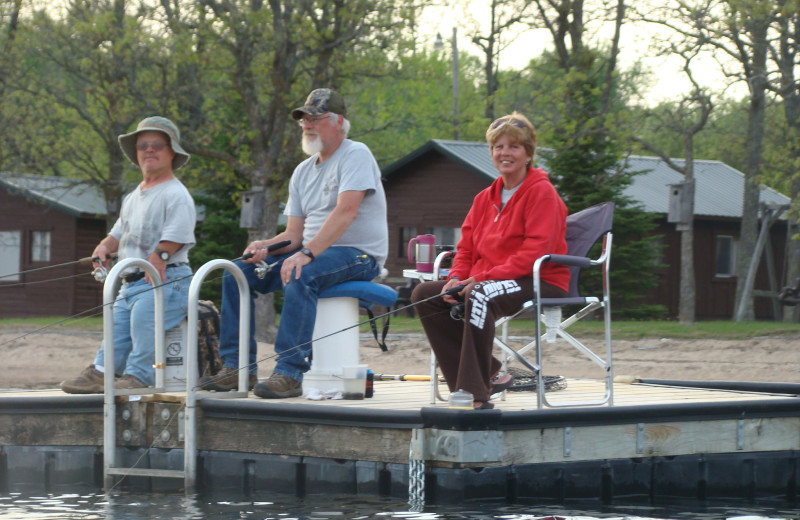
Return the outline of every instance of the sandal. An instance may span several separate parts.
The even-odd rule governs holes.
[[[506,373],[502,375],[497,377],[492,383],[490,394],[493,395],[501,392],[507,389],[514,383],[514,378],[510,373]]]
[[[495,404],[490,401],[482,402],[478,401],[474,401],[473,404],[474,410],[484,410],[493,409]]]

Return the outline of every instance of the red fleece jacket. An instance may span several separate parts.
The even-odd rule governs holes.
[[[477,195],[461,229],[461,233],[449,278],[456,277],[463,280],[471,276],[477,281],[514,279],[532,277],[533,265],[536,259],[546,254],[567,254],[567,245],[565,239],[567,209],[544,170],[530,168],[525,179],[501,211],[502,176]],[[541,272],[541,280],[568,291],[570,274],[567,267],[552,263],[544,263]]]

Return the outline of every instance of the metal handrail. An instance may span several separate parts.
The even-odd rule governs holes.
[[[115,380],[114,335],[113,304],[122,281],[122,272],[134,266],[144,270],[151,280],[160,280],[160,274],[153,265],[143,259],[129,258],[120,261],[110,271],[104,283],[103,297],[104,351],[104,486],[107,490],[114,486],[111,471],[115,467],[116,457],[116,395],[141,395],[164,391],[164,369],[166,362],[164,324],[164,305],[163,288],[159,285],[154,286],[155,338],[155,388],[127,390],[115,390],[114,384]]]
[[[228,260],[216,259],[208,262],[198,269],[191,282],[188,295],[188,319],[189,327],[187,345],[187,391],[185,418],[184,471],[185,493],[193,493],[196,486],[196,458],[197,446],[196,423],[196,408],[198,397],[211,396],[218,398],[248,397],[249,369],[250,296],[249,286],[242,270],[234,263]],[[229,272],[236,281],[240,292],[239,309],[239,359],[238,392],[213,392],[198,390],[198,332],[197,328],[198,316],[199,295],[202,282],[213,270],[223,269]]]

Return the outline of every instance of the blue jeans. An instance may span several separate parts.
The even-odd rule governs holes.
[[[155,384],[155,316],[153,287],[143,278],[135,282],[127,284],[123,283],[113,307],[114,337],[114,352],[115,371],[119,374],[131,374],[150,386]],[[186,318],[188,309],[188,293],[192,278],[192,272],[190,266],[180,266],[166,269],[167,283],[162,287],[164,298],[164,320],[165,330],[170,330]],[[105,345],[103,341],[94,361],[95,366],[103,367],[104,362],[104,351]]]
[[[282,289],[284,293],[283,309],[275,342],[277,360],[274,373],[282,374],[301,382],[310,365],[307,359],[312,351],[312,338],[316,315],[317,297],[320,291],[346,281],[368,281],[378,276],[380,270],[374,258],[352,247],[329,247],[303,268],[299,279],[293,279],[283,288],[279,274],[282,261],[293,253],[267,257],[265,263],[279,262],[262,280],[257,277],[254,270],[255,264],[236,261],[246,276],[251,295],[250,307],[249,368],[251,374],[257,374],[257,345],[255,339],[254,299],[257,293],[263,294]],[[222,302],[220,329],[220,355],[226,367],[238,369],[239,324],[239,290],[235,280],[227,271],[223,277]]]

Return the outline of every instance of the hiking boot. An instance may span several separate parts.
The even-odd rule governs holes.
[[[114,387],[119,390],[124,389],[134,389],[145,388],[149,386],[143,382],[136,377],[130,374],[125,374],[115,381]]]
[[[239,370],[229,367],[223,367],[215,376],[206,375],[202,376],[199,381],[199,386],[204,390],[212,390],[221,392],[225,391],[238,390],[238,382]],[[256,374],[249,374],[248,386],[248,390],[252,390],[258,382]]]
[[[104,393],[104,374],[96,369],[93,364],[86,368],[74,379],[62,381],[60,385],[63,392],[73,394],[87,394]]]
[[[297,397],[302,396],[302,384],[285,375],[273,373],[268,379],[255,385],[254,390],[254,394],[260,397],[270,399]]]

